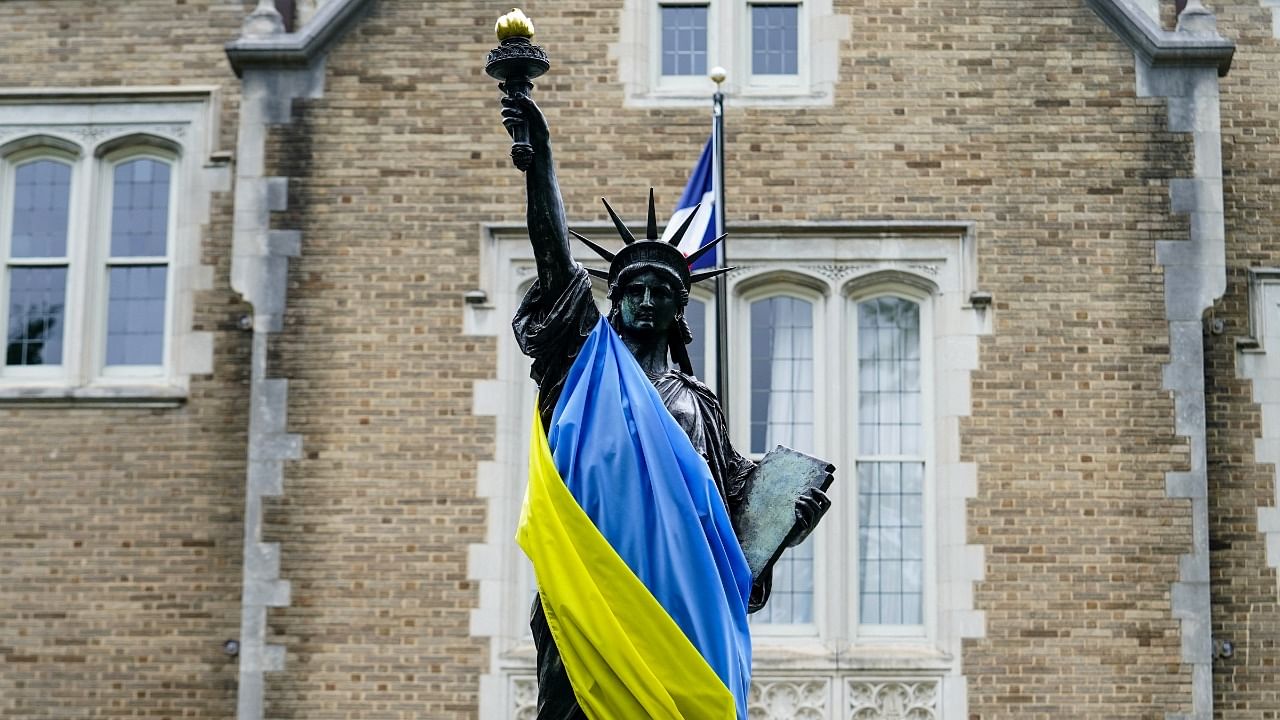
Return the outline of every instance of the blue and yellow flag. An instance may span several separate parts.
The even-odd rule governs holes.
[[[709,468],[665,406],[626,346],[602,317],[573,364],[547,432],[535,416],[531,445],[530,478],[516,539],[533,562],[544,610],[579,704],[591,720],[635,720],[643,718],[703,720],[744,720],[752,657],[746,610],[751,584],[750,572]]]

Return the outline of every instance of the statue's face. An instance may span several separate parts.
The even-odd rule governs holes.
[[[621,330],[623,334],[643,338],[666,338],[679,311],[677,295],[667,279],[650,269],[631,278],[623,288],[620,303]]]

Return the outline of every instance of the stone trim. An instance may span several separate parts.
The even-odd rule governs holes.
[[[1280,345],[1280,268],[1251,268],[1249,282],[1250,327],[1251,337],[1238,339],[1239,360],[1237,364],[1237,375],[1252,382],[1252,400],[1260,406],[1262,422],[1261,437],[1255,439],[1255,460],[1261,464],[1271,464],[1275,483],[1275,499],[1272,505],[1257,507],[1258,531],[1264,534],[1266,546],[1266,562],[1269,567],[1280,569],[1280,353],[1274,352]]]
[[[267,177],[265,165],[266,140],[271,127],[291,123],[293,101],[323,96],[326,52],[359,18],[367,0],[335,0],[325,5],[302,32],[240,39],[227,44],[227,54],[242,84],[236,156],[231,285],[254,309],[244,527],[244,560],[242,589],[237,720],[262,720],[265,706],[265,673],[284,670],[285,646],[266,644],[268,608],[290,605],[290,582],[279,577],[281,545],[262,541],[263,498],[283,495],[285,461],[301,458],[301,436],[287,432],[288,379],[268,377],[268,336],[283,330],[289,258],[301,254],[301,232],[270,229],[270,214],[288,209],[288,177]]]
[[[709,25],[716,25],[707,39],[710,52],[708,70],[719,64],[731,72],[723,88],[729,102],[736,106],[771,107],[832,106],[840,67],[839,46],[851,36],[852,15],[836,13],[831,0],[802,0],[803,27],[800,38],[808,59],[803,56],[796,82],[777,85],[753,84],[748,71],[750,56],[746,36],[728,30],[745,22],[750,5],[744,0],[709,0]],[[654,66],[657,53],[653,48],[659,3],[654,0],[624,0],[619,18],[617,41],[609,44],[608,57],[616,63],[623,88],[623,102],[625,107],[702,107],[709,103],[715,84],[707,77],[687,76],[689,82],[673,87],[664,86]]]
[[[216,86],[194,85],[189,86],[138,86],[115,88],[0,88],[0,144],[6,151],[32,147],[55,147],[74,154],[78,170],[100,180],[102,158],[126,148],[156,148],[176,166],[174,180],[179,199],[171,236],[168,265],[172,286],[165,331],[170,346],[161,374],[124,378],[107,378],[92,356],[104,325],[84,319],[85,308],[98,300],[91,295],[79,297],[84,302],[68,311],[86,323],[81,339],[67,345],[67,353],[76,355],[67,374],[57,378],[7,379],[0,386],[0,403],[9,406],[76,406],[90,404],[124,407],[178,407],[187,399],[191,375],[209,375],[213,368],[213,332],[193,330],[197,294],[213,287],[213,267],[200,262],[214,195],[231,190],[229,158],[217,149],[222,91]],[[71,221],[107,210],[89,193],[71,206]],[[90,246],[71,254],[71,262],[101,261],[96,235],[82,236]]]
[[[1262,7],[1271,9],[1272,15],[1272,28],[1273,36],[1280,40],[1280,0],[1259,0]]]
[[[1216,34],[1216,29],[1211,35],[1193,32],[1170,32],[1162,29],[1147,12],[1124,0],[1087,0],[1088,4],[1120,39],[1130,46],[1140,62],[1150,67],[1168,67],[1215,66],[1219,76],[1225,76],[1229,70],[1235,49],[1233,42]],[[1264,4],[1274,0],[1262,0]]]
[[[237,76],[241,76],[248,67],[280,68],[289,66],[304,67],[327,54],[330,48],[349,28],[354,26],[372,4],[372,0],[329,0],[307,21],[305,27],[292,33],[281,33],[256,37],[242,37],[229,43],[225,47],[228,58]]]
[[[1165,315],[1169,325],[1170,363],[1164,367],[1163,387],[1174,395],[1176,434],[1186,437],[1190,447],[1189,468],[1166,474],[1166,496],[1190,500],[1192,511],[1192,549],[1179,558],[1179,577],[1171,587],[1172,613],[1181,623],[1181,660],[1192,667],[1192,712],[1179,718],[1207,720],[1213,717],[1212,650],[1209,564],[1207,454],[1202,316],[1225,291],[1225,229],[1223,209],[1219,78],[1228,71],[1235,44],[1217,34],[1215,17],[1196,0],[1192,0],[1180,16],[1176,32],[1161,30],[1146,14],[1124,0],[1087,0],[1090,7],[1135,53],[1137,96],[1168,98],[1168,130],[1190,134],[1193,142],[1194,177],[1170,179],[1171,212],[1189,215],[1189,239],[1156,241],[1156,260],[1165,270]]]
[[[975,227],[967,222],[912,220],[855,222],[739,223],[734,226],[735,257],[748,265],[731,278],[731,285],[779,270],[808,275],[846,290],[859,279],[891,272],[915,275],[935,288],[934,353],[937,359],[935,470],[937,538],[936,625],[926,646],[876,646],[874,657],[799,637],[782,651],[760,649],[757,670],[762,681],[784,675],[793,679],[832,678],[835,687],[856,673],[929,675],[937,685],[939,712],[964,718],[967,713],[967,680],[961,663],[963,639],[985,637],[985,613],[975,608],[974,584],[985,576],[984,546],[968,543],[967,500],[977,496],[977,465],[961,461],[960,425],[971,410],[970,375],[980,362],[979,337],[991,333],[993,311],[967,303],[977,287]],[[497,418],[495,457],[477,466],[477,496],[487,499],[488,526],[484,540],[469,547],[468,577],[478,582],[480,606],[472,611],[469,634],[490,640],[488,668],[480,677],[480,720],[527,717],[530,690],[525,679],[535,666],[523,619],[512,614],[512,602],[527,608],[530,587],[516,565],[520,562],[512,537],[519,505],[515,480],[527,469],[527,450],[519,441],[533,413],[527,361],[519,352],[509,330],[509,317],[519,298],[519,286],[532,275],[533,258],[523,223],[505,223],[480,227],[480,302],[463,303],[465,333],[497,337],[496,377],[474,383],[473,413]],[[588,236],[611,237],[613,226],[594,223],[573,226]],[[913,244],[913,249],[898,248],[893,260],[869,247],[877,242]],[[802,239],[779,257],[776,238]]]

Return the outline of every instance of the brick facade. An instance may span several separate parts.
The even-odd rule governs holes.
[[[968,503],[968,542],[985,548],[985,578],[975,586],[975,608],[986,613],[985,637],[964,641],[969,718],[1155,718],[1192,712],[1193,696],[1170,591],[1194,539],[1189,503],[1166,496],[1166,476],[1191,462],[1161,375],[1171,356],[1157,240],[1187,238],[1187,218],[1170,210],[1169,180],[1192,175],[1191,140],[1168,129],[1165,101],[1136,96],[1133,55],[1082,1],[842,0],[834,11],[851,19],[832,107],[727,109],[728,210],[733,221],[955,221],[975,224],[978,286],[994,296],[993,323],[971,381],[972,415],[960,426],[961,458],[978,466],[977,497]],[[467,0],[379,0],[327,54],[322,96],[294,102],[291,122],[271,128],[266,174],[289,178],[288,210],[272,215],[272,228],[302,230],[303,252],[289,266],[285,327],[270,340],[270,375],[289,379],[288,430],[303,437],[303,459],[286,464],[284,496],[267,502],[263,538],[282,545],[280,576],[293,584],[290,605],[269,611],[269,641],[287,648],[285,670],[266,673],[267,718],[478,718],[480,677],[491,672],[488,641],[470,630],[480,591],[468,571],[469,550],[491,530],[476,476],[508,419],[476,414],[473,385],[496,375],[498,341],[465,331],[463,292],[482,286],[480,237],[486,224],[523,222],[522,179],[510,166],[493,83],[481,70],[499,7]],[[232,193],[219,194],[200,251],[216,277],[196,308],[196,329],[215,332],[215,372],[194,377],[187,401],[174,408],[0,405],[0,717],[233,717],[238,669],[220,646],[239,634],[250,338],[236,323],[249,309],[230,288]],[[1238,45],[1232,71],[1221,80],[1228,284],[1205,333],[1213,637],[1233,640],[1235,656],[1214,661],[1215,717],[1264,718],[1279,714],[1280,595],[1256,511],[1275,502],[1275,473],[1252,456],[1263,418],[1247,381],[1238,378],[1236,338],[1248,334],[1247,268],[1280,265],[1271,229],[1280,224],[1280,115],[1275,87],[1280,47],[1260,2],[1214,3],[1220,32]],[[648,184],[663,198],[677,198],[709,125],[705,108],[628,109],[606,48],[616,41],[623,0],[532,0],[526,7],[554,64],[536,91],[550,121],[570,221],[601,221],[600,195],[635,212]],[[0,2],[0,64],[8,86],[218,85],[222,90],[220,149],[236,148],[239,83],[223,52],[254,2],[70,2]]]

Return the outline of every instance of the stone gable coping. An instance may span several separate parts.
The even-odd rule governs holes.
[[[372,4],[372,0],[330,0],[320,7],[302,29],[289,33],[280,33],[263,37],[242,37],[228,43],[225,47],[228,58],[237,76],[241,76],[247,67],[257,67],[304,66],[328,52],[329,48],[348,30],[354,26]]]
[[[1236,45],[1230,40],[1213,33],[1169,31],[1160,28],[1152,18],[1134,5],[1124,0],[1087,0],[1088,5],[1118,37],[1130,47],[1142,62],[1152,67],[1214,65],[1220,78],[1229,72]]]

